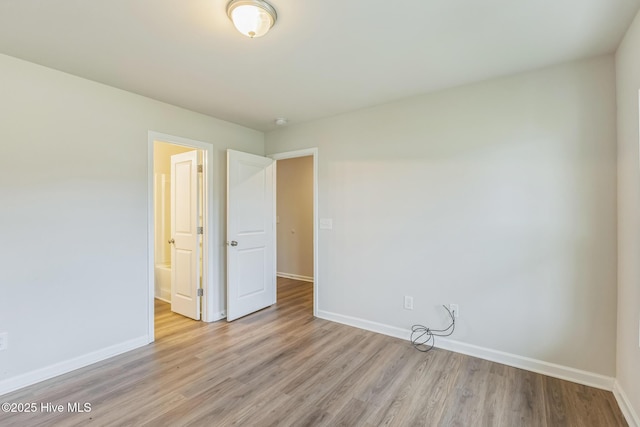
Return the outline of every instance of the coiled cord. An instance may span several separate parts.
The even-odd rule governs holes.
[[[413,325],[411,329],[411,343],[418,351],[427,352],[433,349],[435,345],[435,337],[446,337],[452,335],[455,329],[455,316],[444,304],[443,306],[451,318],[451,323],[447,328],[439,330],[431,329],[421,325]]]

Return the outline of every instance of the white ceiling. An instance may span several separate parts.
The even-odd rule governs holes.
[[[263,131],[274,128],[273,119],[284,116],[293,124],[484,79],[614,51],[640,5],[640,0],[329,0],[271,0],[279,15],[276,25],[265,37],[251,40],[237,33],[225,13],[226,0],[0,0],[0,52]]]

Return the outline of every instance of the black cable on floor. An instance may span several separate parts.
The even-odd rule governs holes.
[[[435,337],[446,337],[452,335],[455,329],[455,316],[444,304],[443,306],[451,318],[451,323],[447,328],[439,330],[431,329],[421,325],[413,325],[411,329],[411,343],[418,351],[427,352],[433,349],[435,344]]]

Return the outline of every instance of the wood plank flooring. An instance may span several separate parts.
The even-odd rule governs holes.
[[[193,321],[171,313],[167,304],[156,302],[156,342],[145,347],[1,397],[0,402],[26,402],[63,404],[64,413],[0,414],[0,426],[298,426],[541,426],[627,426],[612,393],[438,349],[425,354],[414,350],[408,342],[315,318],[312,314],[312,284],[279,278],[277,305],[231,323],[219,322],[208,324]],[[68,413],[67,402],[91,403],[91,412]]]

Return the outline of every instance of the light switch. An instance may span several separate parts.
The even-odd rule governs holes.
[[[319,221],[319,228],[322,229],[331,229],[333,228],[332,219],[328,218],[321,218]]]

